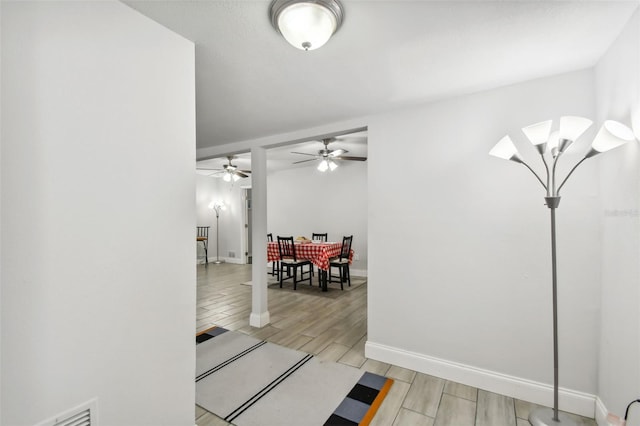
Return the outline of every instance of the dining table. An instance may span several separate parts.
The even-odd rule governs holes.
[[[304,241],[294,240],[296,257],[299,259],[306,259],[311,261],[313,265],[318,267],[320,274],[321,288],[323,292],[328,291],[327,284],[330,264],[330,260],[339,256],[342,249],[342,242],[327,242],[311,240],[302,240]],[[280,261],[280,256],[277,242],[267,242],[267,258],[268,262],[275,262]],[[350,251],[349,263],[351,264],[353,257],[353,250]]]

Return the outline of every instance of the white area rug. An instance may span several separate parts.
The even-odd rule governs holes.
[[[334,424],[337,413],[347,417],[355,415],[362,403],[346,397],[357,385],[362,389],[363,380],[379,379],[379,390],[385,381],[393,382],[383,377],[372,375],[355,368],[338,363],[321,361],[308,354],[256,339],[239,332],[225,331],[197,345],[196,380],[196,403],[202,407],[231,423],[241,426],[296,426]],[[374,405],[369,403],[358,416],[362,417]]]

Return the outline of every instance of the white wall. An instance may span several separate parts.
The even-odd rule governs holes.
[[[369,127],[369,328],[367,354],[376,358],[550,405],[551,389],[536,383],[553,384],[550,240],[549,210],[544,205],[544,189],[523,166],[491,157],[487,153],[504,134],[512,135],[526,160],[541,173],[544,169],[534,149],[525,140],[519,128],[547,119],[557,119],[562,115],[595,116],[593,71],[588,70],[538,80],[370,118]],[[596,160],[584,163],[565,187],[558,214],[560,386],[593,395],[596,391],[599,310],[600,242]],[[591,141],[585,139],[564,156],[559,167],[562,174],[580,158]],[[388,164],[404,164],[403,185],[386,173]],[[588,405],[568,406],[561,398],[561,408],[588,411]]]
[[[622,417],[627,404],[640,396],[640,195],[639,144],[633,143],[607,154],[606,161],[600,161],[602,177],[600,186],[603,199],[602,207],[599,213],[599,226],[603,228],[602,279],[602,308],[598,371],[598,395],[607,410]],[[615,119],[628,124],[632,115],[637,135],[640,139],[640,12],[636,12],[621,35],[596,67],[598,119]],[[629,424],[640,425],[640,407],[636,406],[633,413],[634,422]]]
[[[195,140],[194,45],[116,1],[93,2],[2,2],[2,74],[1,253],[2,425],[33,425],[93,398],[97,398],[100,425],[193,425],[195,352],[194,183]]]
[[[338,168],[331,172],[320,173],[315,167],[298,168],[276,172],[269,174],[267,181],[268,205],[267,210],[268,230],[275,236],[303,236],[310,238],[314,232],[322,233],[327,232],[330,241],[341,241],[344,235],[354,235],[352,248],[360,260],[354,260],[351,269],[353,275],[367,275],[367,162],[341,162]]]

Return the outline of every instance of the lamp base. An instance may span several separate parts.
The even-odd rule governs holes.
[[[567,414],[562,412],[558,412],[558,421],[554,420],[554,410],[551,408],[545,408],[538,408],[532,411],[529,416],[529,421],[532,426],[578,426],[578,423],[571,417]]]
[[[217,264],[221,264],[226,262],[223,260],[216,260],[209,263]]]

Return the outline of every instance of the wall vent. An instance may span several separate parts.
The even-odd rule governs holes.
[[[97,417],[97,399],[94,399],[58,415],[53,418],[39,424],[36,426],[98,426]]]

